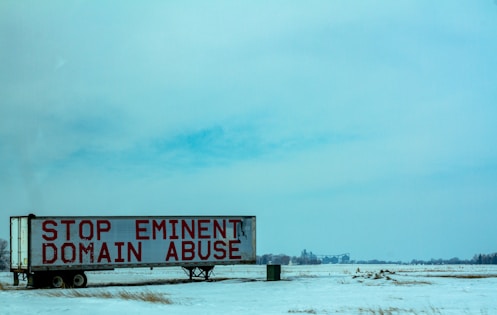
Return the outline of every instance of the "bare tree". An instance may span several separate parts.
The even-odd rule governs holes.
[[[8,253],[9,255],[8,247],[8,243],[6,240],[0,239],[0,271],[5,270],[7,270],[9,265],[9,258]]]

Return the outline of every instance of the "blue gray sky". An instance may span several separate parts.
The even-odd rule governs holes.
[[[0,1],[0,238],[8,239],[8,216],[32,213],[43,215],[257,215],[258,254],[275,253],[298,255],[303,248],[318,254],[351,253],[351,258],[401,260],[441,258],[470,258],[477,253],[497,252],[497,5],[493,0],[313,1],[22,1]]]

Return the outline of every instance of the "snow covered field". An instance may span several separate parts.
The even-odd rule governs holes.
[[[213,281],[205,282],[201,281],[188,282],[182,268],[128,269],[88,273],[88,288],[76,290],[68,289],[25,289],[25,281],[21,287],[12,287],[12,274],[8,272],[0,273],[0,314],[103,314],[107,315],[120,314],[328,314],[497,314],[497,266],[488,265],[484,266],[457,265],[449,266],[353,265],[282,266],[282,281],[266,282],[266,266],[217,266],[212,277]]]

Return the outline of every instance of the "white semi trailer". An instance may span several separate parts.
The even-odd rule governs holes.
[[[14,285],[19,285],[19,274],[27,277],[28,286],[61,288],[66,287],[78,288],[87,286],[85,271],[110,270],[117,268],[181,266],[189,273],[189,277],[203,277],[208,278],[215,265],[254,264],[256,260],[256,216],[93,216],[89,217],[43,216],[28,215],[10,217],[11,271],[14,277]]]

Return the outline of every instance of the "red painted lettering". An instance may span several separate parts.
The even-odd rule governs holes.
[[[190,227],[188,224],[187,220],[183,220],[181,221],[182,233],[182,239],[186,239],[187,238],[186,234],[188,233],[190,237],[190,239],[195,239],[195,227],[194,220],[191,220],[190,223]]]
[[[174,219],[173,220],[169,220],[170,225],[171,223],[172,231],[172,236],[171,234],[170,239],[175,240],[175,239],[179,239],[179,238],[176,231],[176,226],[178,222],[178,220]]]
[[[79,236],[81,240],[92,240],[94,236],[93,225],[92,221],[88,220],[82,220],[79,225]],[[85,229],[85,224],[88,227],[86,228]],[[85,234],[85,230],[87,231]]]
[[[207,260],[211,254],[211,240],[207,241],[207,246],[202,246],[202,241],[198,241],[198,250],[197,248],[199,258],[202,260]],[[207,251],[207,252],[204,256],[202,252],[202,247],[206,247]]]
[[[229,243],[229,259],[240,259],[242,258],[241,255],[235,255],[235,253],[239,252],[239,248],[234,246],[241,243],[241,241],[239,240],[230,240]]]
[[[189,261],[194,259],[195,253],[195,246],[193,241],[183,241],[182,244],[182,260],[185,261]]]
[[[115,244],[117,248],[118,257],[115,260],[115,262],[124,262],[124,258],[122,256],[122,247],[124,246],[124,242],[115,242]]]
[[[214,250],[216,253],[214,254],[214,258],[220,260],[221,260],[225,259],[227,255],[225,247],[226,247],[226,242],[219,240],[214,242]]]
[[[61,256],[62,262],[66,263],[67,264],[74,263],[76,259],[76,248],[74,244],[72,243],[64,243],[61,248]]]
[[[138,250],[134,247],[132,243],[128,242],[128,262],[131,262],[131,254],[133,254],[137,262],[141,262],[142,256],[142,243],[140,242],[138,242]]]
[[[61,224],[65,224],[66,226],[66,240],[69,241],[71,239],[70,226],[75,223],[75,220],[61,220]]]
[[[89,261],[84,261],[87,263],[93,263],[94,261],[94,245],[93,243],[89,243],[86,247],[84,244],[80,243],[79,246],[79,263],[83,263],[84,259],[82,258],[86,255],[89,255]]]
[[[147,235],[143,235],[141,234],[142,232],[146,233],[147,232],[147,228],[145,227],[141,227],[140,225],[149,223],[149,220],[136,220],[135,224],[136,230],[136,240],[147,240],[151,238]]]
[[[208,232],[209,228],[208,224],[210,223],[210,220],[206,219],[199,219],[198,222],[198,238],[201,239],[208,239],[212,236]],[[206,231],[207,233],[205,233]]]
[[[218,237],[218,232],[222,238],[226,238],[226,220],[223,219],[223,220],[214,220],[213,225],[214,229],[213,233],[214,237],[214,239],[217,239]],[[220,221],[222,222],[222,227],[219,222]]]
[[[42,246],[42,258],[43,264],[53,264],[57,259],[57,247],[52,243],[43,243]],[[51,249],[51,256],[49,259],[48,250]]]
[[[229,222],[233,224],[233,238],[237,239],[236,238],[238,237],[238,233],[237,229],[238,223],[240,223],[243,221],[239,219],[230,219]]]
[[[178,256],[176,248],[174,242],[170,242],[170,244],[166,255],[166,259],[164,260],[168,261],[172,258],[171,257],[175,259],[176,261],[178,260]]]
[[[152,238],[155,240],[157,237],[156,233],[162,231],[162,239],[166,239],[166,222],[165,220],[161,220],[159,224],[157,221],[158,220],[153,220],[152,223]]]
[[[109,263],[111,262],[111,259],[109,251],[107,244],[107,243],[103,242],[101,247],[99,255],[97,259],[98,264],[99,263],[103,261],[102,260],[106,259],[108,264]]]
[[[42,228],[43,232],[48,233],[52,234],[51,235],[43,234],[42,237],[47,241],[53,241],[57,239],[57,230],[52,228],[49,228],[48,225],[51,225],[55,227],[57,226],[57,223],[55,221],[51,220],[47,220],[42,222]]]
[[[111,224],[109,220],[97,220],[97,240],[101,240],[101,236],[102,232],[109,232],[111,228]]]

